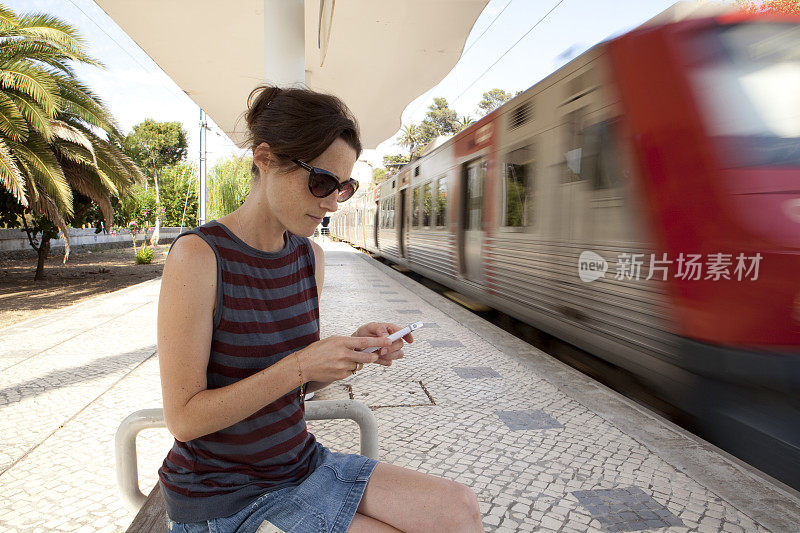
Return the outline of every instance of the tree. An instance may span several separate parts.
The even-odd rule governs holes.
[[[800,15],[800,0],[737,0],[738,5],[747,12],[752,13],[783,13],[787,14]]]
[[[478,112],[480,116],[484,116],[496,109],[515,96],[499,88],[494,88],[483,93],[481,101],[478,104]]]
[[[431,141],[438,136],[451,135],[459,131],[460,126],[457,114],[455,110],[450,109],[446,98],[434,98],[434,102],[429,107],[425,117],[419,128],[418,153]]]
[[[121,225],[130,229],[132,221],[138,233],[143,231],[146,235],[150,227],[154,228],[156,215],[161,216],[164,225],[172,227],[196,227],[199,203],[199,184],[196,178],[197,172],[196,166],[185,161],[165,168],[159,177],[160,189],[160,202],[157,202],[154,188],[136,187],[119,202],[119,210]]]
[[[252,156],[244,157],[232,156],[216,163],[209,173],[209,219],[219,218],[232,212],[243,203],[250,191]]]
[[[147,234],[152,226],[154,228],[156,219],[162,209],[156,201],[155,190],[152,188],[136,187],[121,200],[120,213],[124,221],[124,227],[130,231],[133,241],[133,245],[134,253],[136,253],[136,238],[138,233],[143,233],[145,240],[143,247],[147,245]]]
[[[418,127],[412,124],[402,127],[401,136],[399,142],[400,146],[409,147],[409,158],[412,158],[419,143],[420,132]]]
[[[381,184],[388,178],[388,174],[386,169],[382,168],[374,168],[372,175],[372,180],[370,186],[374,187]]]
[[[198,223],[199,199],[199,182],[196,178],[198,173],[196,165],[186,162],[182,162],[166,168],[161,175],[161,204],[164,210],[164,222],[167,227],[196,227]]]
[[[460,131],[467,128],[475,122],[475,121],[471,116],[467,115],[466,116],[462,116],[459,120],[459,131]]]
[[[144,170],[149,180],[152,176],[155,189],[156,204],[161,204],[159,182],[159,175],[164,168],[182,161],[187,155],[187,142],[186,133],[180,122],[158,122],[152,119],[147,119],[133,127],[133,131],[123,140],[123,151]],[[154,246],[158,243],[161,224],[161,217],[157,211],[155,222],[155,228],[151,241]]]
[[[391,167],[398,168],[408,163],[410,160],[409,156],[402,154],[395,155],[388,155],[383,157],[383,167]]]
[[[116,144],[121,136],[110,114],[99,99],[84,85],[77,80],[72,67],[74,63],[103,66],[85,53],[82,39],[73,27],[54,17],[44,14],[18,15],[0,5],[0,187],[8,193],[4,206],[3,226],[24,228],[39,258],[35,279],[41,279],[50,241],[59,232],[65,240],[64,263],[69,256],[69,231],[67,225],[75,215],[74,192],[80,193],[98,205],[103,215],[106,229],[113,225],[113,210],[110,199],[143,177],[136,165],[120,151]],[[40,233],[41,240],[34,239]]]

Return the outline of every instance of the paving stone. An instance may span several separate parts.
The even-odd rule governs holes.
[[[587,510],[610,531],[638,531],[643,529],[684,525],[680,520],[638,487],[628,487],[624,488],[588,490],[584,491],[576,491],[572,493]],[[656,514],[647,508],[654,508],[662,513]]]
[[[546,429],[563,428],[564,426],[543,411],[537,410],[526,410],[524,411],[495,411],[496,415],[513,431],[528,430],[537,430]]]
[[[454,367],[453,369],[457,375],[463,379],[492,378],[498,378],[502,376],[489,367]]]
[[[426,341],[433,348],[448,348],[463,347],[465,346],[462,342],[457,340],[439,339],[430,339]]]

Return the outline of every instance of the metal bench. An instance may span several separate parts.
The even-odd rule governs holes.
[[[123,499],[127,507],[138,512],[127,532],[166,532],[165,507],[158,482],[147,497],[140,491],[139,486],[136,449],[136,435],[144,429],[166,427],[162,409],[147,409],[132,413],[120,425],[115,438],[117,482]],[[360,454],[378,460],[378,444],[377,421],[369,408],[363,403],[353,400],[315,400],[305,404],[305,420],[348,419],[356,421],[360,429]]]

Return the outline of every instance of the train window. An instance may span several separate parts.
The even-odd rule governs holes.
[[[750,167],[800,167],[800,98],[800,29],[794,22],[767,21],[719,26],[700,34],[687,44],[692,46],[687,51],[691,63],[690,78],[703,118],[714,141],[713,146],[720,150],[721,162],[725,168]]]
[[[570,80],[567,85],[567,101],[573,101],[590,92],[593,88],[593,77],[594,73],[592,70],[588,70],[578,75],[577,75]]]
[[[447,183],[446,178],[444,177],[437,180],[437,193],[436,226],[441,227],[446,226],[446,217],[447,189],[446,191]]]
[[[505,192],[504,225],[510,227],[522,227],[530,225],[532,221],[534,181],[534,161],[534,151],[532,145],[508,152],[505,165]]]
[[[394,230],[395,226],[395,203],[396,197],[392,197],[389,202],[388,221],[388,227]]]
[[[432,183],[427,183],[422,186],[422,193],[421,197],[422,205],[422,226],[426,227],[430,227],[432,217],[435,216],[432,190]]]
[[[582,107],[569,113],[565,117],[565,124],[564,167],[565,171],[564,176],[564,181],[569,182],[583,179],[581,173],[582,129],[582,125],[587,107]]]
[[[418,186],[413,189],[412,202],[412,224],[411,222],[412,227],[418,227],[420,219],[420,187]]]
[[[615,133],[614,121],[604,121],[587,127],[582,131],[582,140],[581,173],[583,178],[588,180],[593,189],[610,189],[617,186],[619,182],[619,169],[617,163],[618,153],[616,149],[614,131]]]
[[[471,162],[464,167],[464,175],[465,189],[464,204],[466,208],[466,215],[464,221],[464,230],[469,231],[481,230],[483,219],[483,203],[484,181],[487,166],[487,162],[481,159]]]

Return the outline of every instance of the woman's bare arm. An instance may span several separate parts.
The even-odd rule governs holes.
[[[178,441],[188,441],[228,427],[242,420],[283,396],[300,385],[297,364],[293,357],[286,358],[254,375],[228,386],[212,390],[207,389],[206,371],[209,361],[217,287],[216,257],[213,251],[199,236],[187,235],[179,240],[172,249],[165,264],[158,307],[158,345],[165,420],[170,431]]]
[[[321,298],[321,295],[324,283],[324,251],[317,243],[312,240],[309,240],[313,250],[315,258],[315,279],[317,287],[318,297],[318,302]],[[305,391],[307,393],[320,390],[331,384],[333,382],[323,382],[311,381],[306,384]]]

